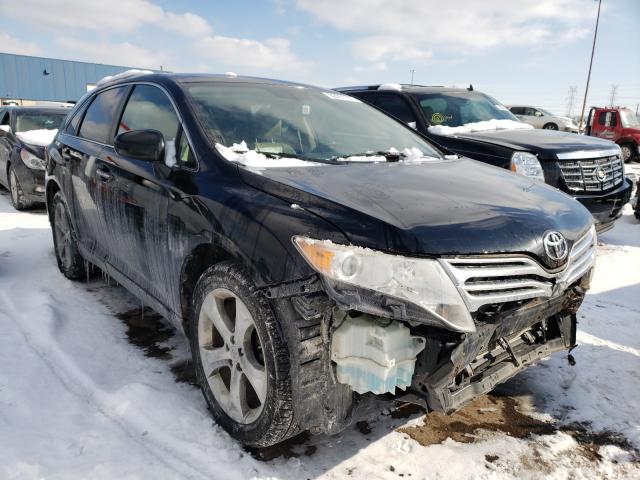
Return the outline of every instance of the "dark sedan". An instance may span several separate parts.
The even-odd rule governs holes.
[[[21,210],[44,203],[44,149],[53,139],[59,127],[69,110],[68,108],[36,107],[8,107],[0,110],[0,184],[10,190],[12,204],[17,210]]]

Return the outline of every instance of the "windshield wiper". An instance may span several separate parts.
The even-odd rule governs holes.
[[[266,152],[264,151],[256,150],[256,152],[266,156],[270,158],[291,158],[299,160],[320,163],[324,163],[328,164],[337,165],[341,163],[333,159],[322,159],[307,157],[300,156],[300,155],[285,153]]]
[[[402,158],[406,157],[405,153],[400,152],[380,151],[375,152],[371,151],[366,152],[349,154],[350,155],[344,155],[331,157],[331,159],[338,161],[340,159],[345,159],[341,162],[349,162],[349,157],[384,157],[387,162],[398,162]]]

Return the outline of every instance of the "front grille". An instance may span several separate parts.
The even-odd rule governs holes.
[[[609,190],[621,184],[623,180],[624,172],[623,161],[619,153],[612,155],[595,158],[587,158],[566,160],[557,162],[563,178],[568,189],[573,192],[600,192]]]
[[[536,298],[548,298],[569,286],[586,274],[595,263],[596,251],[596,238],[595,229],[591,228],[588,232],[576,241],[572,246],[567,263],[562,270],[550,272],[532,258],[523,255],[503,256],[481,256],[446,258],[441,259],[441,263],[454,281],[470,311],[475,312],[483,306]]]

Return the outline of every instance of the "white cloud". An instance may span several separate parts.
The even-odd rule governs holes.
[[[209,34],[211,29],[206,20],[199,16],[191,13],[179,14],[167,11],[154,3],[144,0],[120,0],[108,2],[97,0],[56,0],[55,5],[49,0],[0,0],[0,15],[50,27],[71,28],[75,30],[93,30],[103,32],[132,32],[144,25],[155,25],[168,30],[176,32],[188,37]]]
[[[94,43],[76,38],[62,36],[55,39],[55,44],[69,53],[66,57],[89,62],[101,63],[133,67],[158,69],[166,60],[163,56],[127,42],[111,43],[113,42],[104,42]]]
[[[460,0],[446,3],[439,0],[396,0],[392,5],[386,0],[296,0],[298,7],[312,14],[321,20],[339,29],[360,34],[352,46],[355,57],[370,61],[393,60],[407,60],[425,64],[439,50],[474,52],[505,45],[536,45],[549,43],[574,41],[585,36],[589,31],[594,16],[593,5],[585,0],[494,0],[490,2],[475,0]]]
[[[0,32],[0,52],[22,55],[37,55],[41,53],[41,51],[37,44],[30,42],[26,42],[15,38],[4,32]]]
[[[193,46],[197,53],[203,56],[214,59],[227,65],[238,66],[259,69],[267,69],[277,71],[298,69],[308,64],[300,60],[290,49],[290,41],[283,38],[273,38],[267,39],[262,42],[255,40],[214,35],[197,40]]]

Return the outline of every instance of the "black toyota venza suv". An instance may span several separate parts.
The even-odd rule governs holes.
[[[603,232],[613,227],[615,221],[622,213],[622,208],[629,200],[632,187],[630,182],[624,178],[624,165],[620,148],[611,141],[570,133],[536,129],[522,122],[504,106],[489,96],[469,88],[430,87],[415,85],[383,84],[367,86],[338,88],[337,90],[364,100],[405,123],[411,124],[419,133],[445,150],[517,172],[538,179],[558,188],[572,196],[590,210],[594,218],[598,232]]]
[[[594,223],[588,211],[564,193],[526,177],[464,158],[448,159],[412,130],[357,99],[333,91],[273,80],[207,75],[153,74],[124,76],[102,83],[78,103],[48,150],[46,196],[58,266],[69,279],[84,277],[86,261],[99,267],[171,321],[188,336],[200,386],[216,421],[243,443],[258,447],[273,444],[302,431],[338,432],[383,397],[418,403],[432,410],[453,411],[540,358],[575,345],[576,312],[589,284],[596,253]]]

